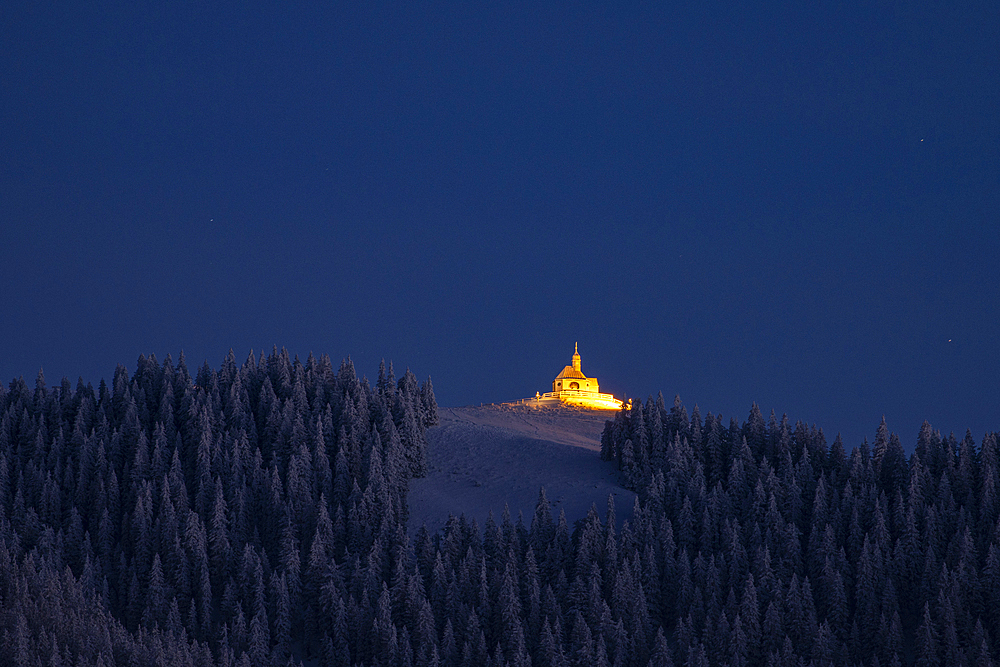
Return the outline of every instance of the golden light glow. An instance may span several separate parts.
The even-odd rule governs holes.
[[[599,393],[599,385],[596,379],[586,377],[581,371],[581,361],[577,345],[570,363],[554,378],[552,391],[542,394],[536,392],[535,397],[518,401],[517,404],[535,407],[564,405],[599,410],[621,410],[624,403],[610,394]]]
[[[578,390],[563,390],[556,392],[548,392],[537,397],[523,400],[520,404],[540,407],[544,406],[567,405],[598,410],[620,410],[624,403],[612,395],[608,394]]]

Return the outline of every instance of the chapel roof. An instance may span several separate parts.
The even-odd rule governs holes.
[[[582,372],[575,370],[572,366],[568,365],[556,376],[556,379],[566,379],[570,378],[575,379],[588,379]]]

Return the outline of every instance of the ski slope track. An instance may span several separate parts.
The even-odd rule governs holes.
[[[506,504],[514,521],[522,512],[525,525],[529,527],[540,488],[544,486],[555,518],[563,510],[572,529],[573,521],[584,518],[592,505],[596,506],[603,523],[609,494],[614,496],[618,526],[631,516],[635,494],[620,485],[618,471],[613,463],[600,460],[600,441],[605,421],[614,417],[614,412],[561,407],[529,408],[522,406],[489,405],[480,407],[439,408],[440,425],[427,431],[429,472],[426,478],[412,480],[408,497],[410,511],[409,526],[411,535],[423,524],[433,532],[443,527],[450,515],[475,518],[482,529],[490,510],[498,523]]]

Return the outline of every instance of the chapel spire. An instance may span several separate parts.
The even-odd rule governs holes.
[[[578,343],[575,343],[574,348],[574,353],[572,359],[572,367],[576,372],[581,372],[581,358],[578,352]]]

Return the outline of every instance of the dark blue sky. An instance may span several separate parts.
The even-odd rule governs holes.
[[[579,340],[584,369],[617,395],[680,394],[687,405],[745,419],[752,402],[844,435],[849,447],[872,435],[882,415],[910,448],[923,418],[945,432],[999,430],[1000,187],[1000,5],[990,0],[949,3],[923,1],[861,3],[289,3],[15,2],[0,13],[0,378],[33,377],[42,366],[49,381],[108,378],[119,361],[133,370],[139,353],[186,353],[191,366],[278,345],[304,357],[311,351],[352,358],[371,377],[382,356],[432,379],[443,406],[511,400],[545,391]]]

